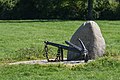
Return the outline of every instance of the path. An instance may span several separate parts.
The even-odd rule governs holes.
[[[9,63],[9,65],[20,64],[68,64],[75,65],[80,64],[84,64],[84,61],[83,60],[77,61],[67,61],[55,62],[49,62],[46,60],[31,60],[29,61],[22,61],[11,63]],[[89,60],[88,62],[92,61],[93,60]]]

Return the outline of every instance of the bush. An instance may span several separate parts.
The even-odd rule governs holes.
[[[72,20],[81,19],[87,19],[87,0],[0,0],[0,19],[74,19]],[[94,2],[93,15],[94,19],[109,19],[107,20],[116,19],[120,19],[120,3],[115,0],[94,0]]]
[[[116,9],[115,16],[116,14],[116,19],[119,20],[120,20],[120,4],[119,4]]]
[[[13,8],[15,7],[18,0],[0,0],[0,19],[11,19],[12,13]]]
[[[117,13],[116,13],[116,8],[118,7],[118,3],[117,2],[110,2],[110,0],[96,0],[94,5],[94,12],[97,14],[94,14],[94,15],[97,15],[95,16],[95,19],[101,19],[101,20],[113,20],[113,19],[117,19],[117,16],[116,16]],[[111,0],[112,1],[112,0]],[[97,16],[97,17],[96,17]]]

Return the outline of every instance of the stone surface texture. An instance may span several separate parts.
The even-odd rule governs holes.
[[[89,54],[88,52],[89,56],[89,59],[94,59],[98,57],[103,56],[103,55],[105,52],[105,47],[106,47],[104,38],[103,37],[100,29],[97,23],[93,21],[88,21],[84,23],[83,23],[77,30],[73,35],[70,41],[71,42],[76,45],[80,47],[81,47],[79,42],[78,39],[79,38],[82,40],[88,50]],[[82,59],[82,55],[80,53],[76,53],[69,51],[68,50],[67,56],[67,60],[75,60]]]

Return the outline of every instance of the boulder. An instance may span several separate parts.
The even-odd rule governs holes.
[[[86,47],[88,51],[89,59],[94,59],[98,57],[103,56],[103,55],[105,51],[105,47],[106,47],[104,38],[103,37],[100,29],[97,23],[93,21],[88,21],[84,23],[77,29],[77,30],[73,35],[70,41],[71,42],[76,45],[80,47],[81,47],[80,42],[79,44],[78,38],[80,38],[82,40]],[[68,51],[67,56],[67,60],[76,60],[83,59],[82,55],[80,53],[76,53],[74,52]]]

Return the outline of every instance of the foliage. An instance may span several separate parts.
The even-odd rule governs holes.
[[[85,19],[83,20],[87,19],[87,0],[26,0],[0,0],[0,19]],[[120,19],[119,12],[119,3],[120,5],[119,0],[94,0],[94,6],[93,11],[94,19]]]
[[[11,12],[15,6],[18,0],[0,0],[0,19],[11,19],[11,17],[13,14]]]
[[[117,2],[114,2],[111,0],[111,3],[110,0],[96,0],[94,8],[94,12],[95,11],[97,16],[95,18],[101,19],[104,20],[106,19],[107,20],[111,19],[109,20],[115,19],[119,19],[119,16],[116,16],[116,13],[114,13],[118,11],[116,10],[118,6],[119,6]]]

